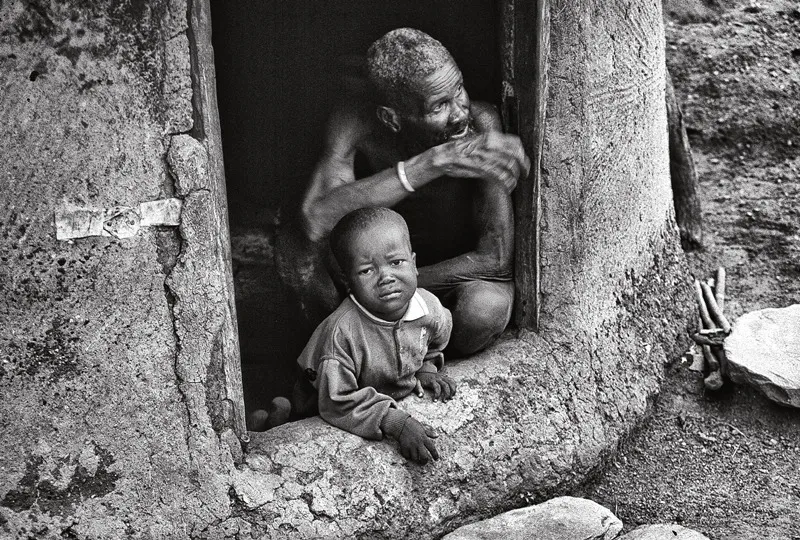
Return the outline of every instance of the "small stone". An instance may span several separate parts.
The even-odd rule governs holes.
[[[728,377],[737,383],[750,385],[764,394],[767,398],[780,404],[800,408],[800,303],[784,308],[770,308],[745,314],[736,321],[731,334],[724,342],[725,354],[728,361]]]
[[[624,535],[617,538],[617,540],[710,540],[706,536],[698,532],[679,525],[655,524],[657,525],[643,525]]]
[[[717,370],[710,373],[704,380],[704,384],[707,389],[714,391],[718,390],[722,387],[723,383],[720,371]]]
[[[622,522],[607,509],[590,500],[572,497],[557,497],[541,504],[507,512],[486,520],[464,526],[443,537],[443,540],[525,540],[529,539],[550,540],[570,540],[578,538],[588,540],[611,540],[617,537],[622,528]]]

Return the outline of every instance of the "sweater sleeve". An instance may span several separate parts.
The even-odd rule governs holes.
[[[419,371],[428,372],[440,371],[443,367],[444,361],[444,357],[442,352],[448,345],[452,329],[452,317],[450,311],[442,306],[436,298],[435,303],[429,301],[429,306],[432,316],[432,327],[429,335],[428,350],[424,359],[423,368]],[[437,369],[430,369],[434,367]]]
[[[320,416],[329,423],[342,429],[367,439],[380,440],[385,434],[397,437],[409,415],[397,409],[396,402],[390,397],[370,387],[359,388],[354,371],[337,358],[326,358],[319,364],[318,399]]]

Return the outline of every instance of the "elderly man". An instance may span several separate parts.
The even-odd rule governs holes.
[[[305,243],[301,257],[279,237],[277,249],[279,267],[299,296],[305,314],[321,319],[340,299],[328,274],[336,275],[323,251],[326,237],[340,218],[359,207],[391,206],[407,220],[419,268],[418,285],[436,294],[453,315],[453,330],[449,351],[463,356],[483,349],[502,332],[510,320],[513,298],[513,213],[509,195],[520,177],[528,173],[530,163],[517,136],[503,134],[498,113],[490,104],[469,101],[459,68],[441,43],[421,31],[403,28],[391,31],[372,44],[368,51],[367,70],[378,104],[348,103],[336,109],[329,120],[323,153],[315,169],[301,207],[300,224]]]

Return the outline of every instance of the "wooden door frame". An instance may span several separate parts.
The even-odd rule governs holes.
[[[502,116],[507,132],[518,134],[531,161],[530,175],[520,180],[513,195],[515,212],[515,322],[519,328],[538,330],[541,293],[540,233],[542,168],[541,163],[545,125],[545,114],[549,44],[549,0],[498,0],[500,10],[499,35],[502,70]],[[215,187],[215,199],[223,215],[227,217],[227,203],[211,34],[210,0],[190,0],[189,38],[193,64],[192,68],[194,93],[195,125],[192,135],[205,142],[209,155],[211,182]],[[219,232],[220,255],[227,261],[222,265],[230,297],[227,312],[227,323],[236,351],[229,350],[225,359],[222,384],[231,406],[235,432],[244,441],[248,440],[244,419],[244,405],[235,311],[229,232],[226,223]]]
[[[513,195],[515,214],[515,308],[514,321],[520,329],[530,329],[538,331],[541,305],[541,263],[540,259],[542,156],[545,128],[550,21],[549,0],[520,1],[514,0],[500,0],[501,19],[499,28],[502,69],[502,114],[506,132],[518,134],[531,161],[530,174],[525,178],[521,178]]]

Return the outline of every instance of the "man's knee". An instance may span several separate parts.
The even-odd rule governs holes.
[[[276,230],[274,256],[275,268],[282,283],[286,288],[304,320],[310,324],[312,330],[329,314],[335,310],[341,300],[340,295],[328,271],[324,251],[320,244],[313,244],[301,235],[296,227],[283,225]]]
[[[451,343],[456,352],[464,355],[476,352],[484,348],[497,338],[507,325],[511,316],[513,300],[513,284],[509,282],[489,282],[475,281],[463,285],[455,292],[456,296],[449,306],[453,315],[453,332]]]

